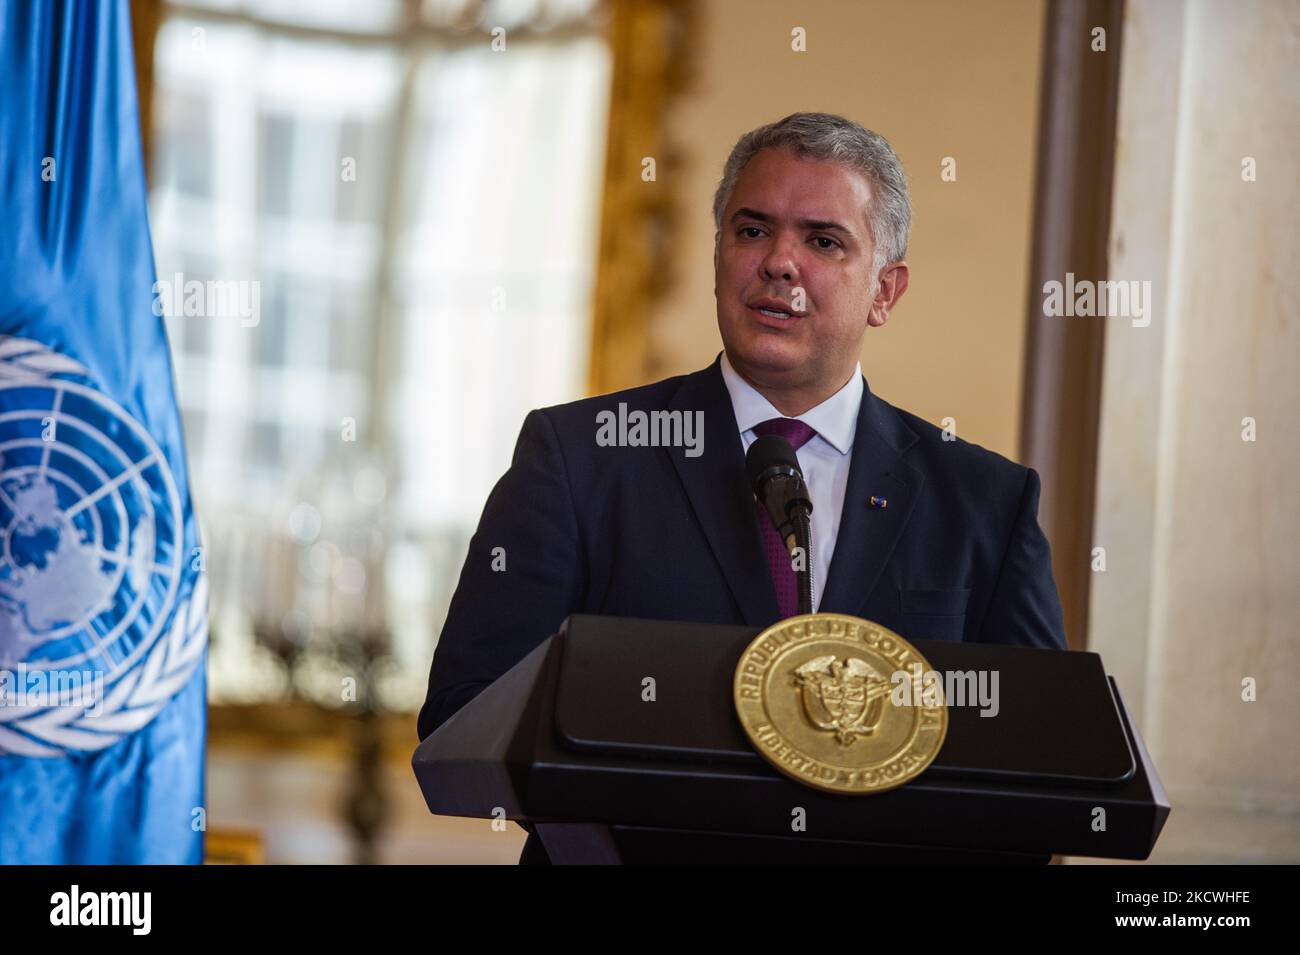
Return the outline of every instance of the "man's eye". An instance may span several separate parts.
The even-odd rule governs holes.
[[[754,232],[761,232],[761,230],[756,227],[742,227],[740,231],[743,236],[745,233]],[[753,236],[745,236],[748,237],[755,237]]]
[[[823,250],[828,250],[839,247],[839,243],[827,236],[819,236],[814,238],[815,242],[825,241],[831,244],[827,246],[818,246]]]

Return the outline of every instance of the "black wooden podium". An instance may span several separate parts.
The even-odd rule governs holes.
[[[938,641],[911,641],[936,671],[997,672],[999,711],[983,717],[977,705],[949,706],[949,730],[939,755],[920,777],[893,791],[868,795],[827,794],[785,777],[755,752],[734,715],[732,680],[741,653],[760,630],[748,627],[574,615],[553,635],[424,740],[413,755],[413,769],[433,814],[518,820],[534,829],[554,862],[651,863],[1045,863],[1054,854],[1126,859],[1147,859],[1170,811],[1162,785],[1118,693],[1096,654]],[[653,679],[654,701],[645,700],[646,678]],[[800,809],[803,831],[791,831]]]

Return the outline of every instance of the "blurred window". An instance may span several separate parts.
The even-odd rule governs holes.
[[[322,653],[317,664],[295,668],[295,692],[337,703],[339,685],[327,651],[380,630],[387,633],[378,690],[387,707],[411,709],[422,701],[430,656],[485,496],[507,466],[522,419],[530,408],[578,398],[585,392],[610,66],[596,0],[209,0],[170,5],[156,47],[151,219],[161,282],[238,282],[248,314],[168,315],[194,491],[213,583],[210,694],[214,702],[254,702],[288,692],[285,654]],[[505,27],[506,50],[492,50],[492,29]]]

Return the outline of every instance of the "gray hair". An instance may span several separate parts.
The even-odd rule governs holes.
[[[872,185],[874,197],[872,208],[865,210],[875,247],[873,281],[885,263],[900,261],[906,253],[911,221],[911,208],[905,175],[899,159],[886,139],[877,133],[841,116],[816,112],[799,112],[746,133],[736,143],[726,161],[722,178],[714,197],[713,210],[715,225],[720,234],[722,216],[742,170],[761,149],[789,147],[799,156],[840,163],[864,174]]]

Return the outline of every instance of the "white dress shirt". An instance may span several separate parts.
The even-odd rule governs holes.
[[[849,381],[831,397],[796,418],[816,430],[816,434],[796,453],[812,501],[811,536],[814,612],[819,607],[834,549],[844,501],[863,388],[860,362]],[[758,424],[773,418],[786,417],[734,370],[724,351],[721,360],[721,371],[730,396],[745,452],[757,436],[752,429]]]

